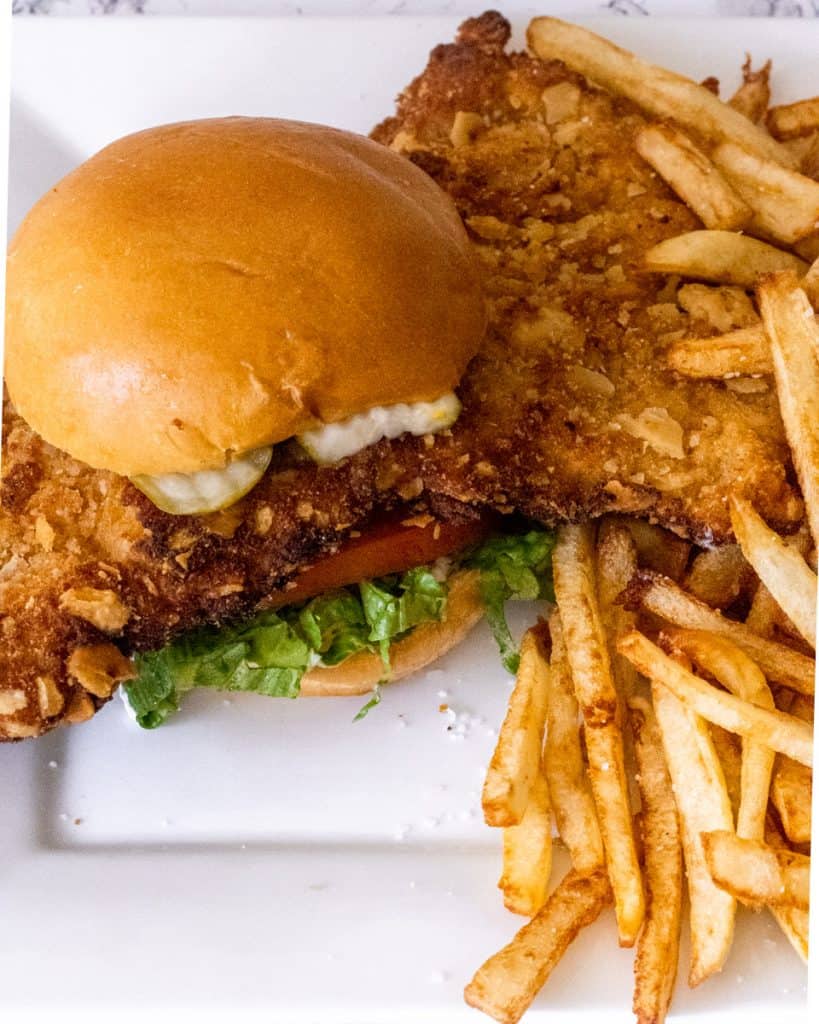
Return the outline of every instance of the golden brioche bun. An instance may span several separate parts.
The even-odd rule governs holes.
[[[450,578],[445,618],[440,621],[423,623],[390,648],[391,682],[417,671],[436,660],[461,642],[482,616],[484,610],[480,592],[480,573],[475,570],[460,570]],[[360,652],[337,666],[314,668],[302,678],[300,694],[304,696],[349,696],[369,693],[384,676],[384,668],[379,654]]]
[[[43,438],[87,464],[127,475],[187,472],[223,466],[232,456],[381,405],[434,399],[456,386],[484,331],[485,314],[476,264],[463,226],[449,197],[409,161],[363,137],[321,126],[263,118],[225,118],[166,125],[120,139],[81,165],[40,200],[17,231],[9,249],[5,380],[18,411]]]

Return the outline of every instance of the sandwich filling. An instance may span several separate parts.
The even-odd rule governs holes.
[[[137,677],[125,685],[124,692],[138,723],[145,728],[156,728],[178,709],[184,693],[196,687],[297,698],[304,675],[314,667],[331,668],[364,651],[379,656],[384,674],[357,719],[380,701],[380,686],[391,678],[391,648],[422,624],[446,620],[451,581],[461,568],[478,572],[480,596],[505,666],[513,673],[517,668],[517,649],[505,620],[505,602],[511,599],[553,599],[551,573],[552,531],[540,529],[509,536],[486,536],[490,520],[449,529],[442,539],[439,522],[419,526],[384,525],[303,573],[293,588],[271,596],[264,609],[247,622],[222,628],[206,627],[186,634],[160,650],[136,656]],[[459,547],[428,562],[363,580],[357,578],[363,569],[433,555],[460,541]],[[473,542],[461,546],[470,533]]]

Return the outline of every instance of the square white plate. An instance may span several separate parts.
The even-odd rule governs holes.
[[[16,1022],[50,1011],[121,1020],[125,1009],[226,1013],[230,1020],[365,1022],[479,1020],[461,1001],[461,988],[484,958],[510,938],[521,922],[503,910],[496,888],[500,837],[481,824],[478,791],[510,686],[486,631],[481,631],[432,671],[392,689],[364,722],[350,724],[360,700],[281,702],[198,693],[171,724],[151,734],[134,729],[116,700],[89,725],[28,743],[0,747],[1,864],[0,1004]],[[17,20],[14,29],[10,220],[12,229],[35,199],[75,164],[119,135],[161,122],[232,113],[277,115],[325,122],[364,132],[392,110],[392,97],[423,68],[430,48],[454,36],[455,19],[344,19],[330,20]],[[736,84],[743,52],[774,58],[776,99],[785,100],[818,92],[819,23],[780,20],[730,21],[607,19],[596,26],[620,42],[697,78],[718,73],[729,90]],[[675,1005],[676,1020],[790,1021],[803,1018],[805,972],[769,917],[742,914],[734,950],[723,974],[694,993],[681,983]],[[554,974],[528,1019],[630,1021],[631,953],[618,949],[611,918],[584,932]],[[517,608],[512,616],[520,629],[536,610]]]

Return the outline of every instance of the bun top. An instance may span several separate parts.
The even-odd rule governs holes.
[[[478,346],[486,323],[478,270],[464,229],[451,201],[423,172],[395,153],[361,136],[311,124],[259,118],[225,118],[174,124],[143,131],[113,143],[68,175],[33,207],[11,243],[8,260],[5,382],[19,412],[44,439],[92,466],[127,475],[188,472],[223,466],[232,456],[381,405],[430,400],[454,388]]]

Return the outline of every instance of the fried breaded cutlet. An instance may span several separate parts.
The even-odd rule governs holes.
[[[677,376],[666,365],[666,350],[679,338],[712,335],[760,321],[749,294],[738,288],[708,286],[642,271],[643,254],[658,241],[703,226],[635,151],[634,136],[647,122],[635,106],[593,86],[559,62],[543,62],[524,53],[505,53],[510,26],[498,13],[488,13],[464,23],[454,44],[436,47],[424,72],[400,95],[396,114],[376,128],[372,137],[401,152],[426,171],[452,196],[483,259],[491,321],[488,336],[460,389],[465,409],[448,438],[429,439],[421,473],[427,486],[465,501],[516,509],[547,523],[620,511],[651,518],[703,544],[729,538],[728,495],[746,495],[772,524],[786,530],[799,519],[800,502],[791,484],[790,460],[771,380],[693,381]]]
[[[62,722],[86,719],[110,696],[116,681],[130,670],[123,652],[158,648],[179,632],[204,623],[218,624],[247,617],[270,592],[279,589],[302,568],[335,548],[341,539],[373,517],[399,505],[410,514],[432,510],[438,521],[466,521],[473,513],[446,499],[412,503],[421,489],[417,477],[398,478],[386,444],[372,446],[336,467],[320,468],[284,449],[276,452],[277,463],[245,499],[225,511],[204,517],[174,516],[160,511],[123,477],[92,469],[40,440],[7,402],[4,416],[2,502],[0,520],[0,739],[34,736]]]

